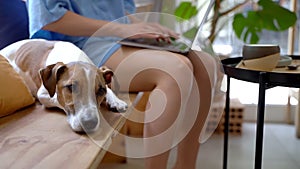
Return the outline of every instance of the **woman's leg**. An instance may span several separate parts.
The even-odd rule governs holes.
[[[198,152],[200,146],[199,137],[201,132],[203,128],[209,112],[211,106],[211,102],[213,98],[213,92],[217,78],[216,76],[218,72],[218,62],[211,56],[203,52],[193,51],[189,53],[189,58],[193,65],[195,78],[197,83],[193,85],[193,91],[198,91],[200,98],[200,104],[198,112],[199,112],[195,122],[191,129],[183,140],[179,143],[178,148],[177,160],[174,169],[183,169],[187,168],[191,169],[196,168],[196,163]],[[192,106],[192,105],[198,103],[193,102],[195,96],[196,97],[195,93],[191,93],[190,101],[188,102],[187,113]]]
[[[192,66],[190,62],[186,57],[168,52],[150,50],[146,50],[124,47],[118,51],[104,64],[113,69],[121,86],[120,89],[124,91],[152,91],[149,98],[148,107],[145,114],[144,142],[145,146],[146,168],[165,169],[167,164],[169,151],[171,149],[174,138],[174,134],[176,127],[174,123],[177,119],[179,112],[186,110],[184,108],[191,91],[193,75],[192,72]]]

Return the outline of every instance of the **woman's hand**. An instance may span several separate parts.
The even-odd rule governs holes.
[[[140,23],[126,24],[120,24],[119,27],[119,32],[118,30],[119,35],[116,35],[123,38],[145,38],[160,39],[166,41],[170,41],[170,38],[178,39],[179,38],[179,34],[168,28],[156,23],[138,22]]]

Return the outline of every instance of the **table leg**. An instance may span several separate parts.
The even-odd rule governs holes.
[[[259,95],[257,111],[257,117],[256,136],[256,141],[255,160],[255,169],[261,169],[262,165],[262,159],[263,141],[264,123],[265,105],[265,99],[266,81],[266,72],[261,72],[259,76]]]
[[[224,142],[223,159],[223,169],[227,169],[228,153],[228,141],[229,125],[229,118],[230,102],[230,78],[231,77],[227,76],[227,87],[225,108],[225,112],[224,129]]]
[[[297,99],[298,103],[296,108],[295,115],[295,120],[296,136],[298,138],[300,138],[300,89],[297,90],[297,96],[298,94]]]

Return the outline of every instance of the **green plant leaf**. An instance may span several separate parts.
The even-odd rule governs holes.
[[[193,40],[195,37],[197,33],[199,26],[195,26],[185,32],[183,34],[184,37],[188,39]]]
[[[246,18],[243,14],[236,14],[234,17],[234,19],[232,24],[234,31],[238,38],[242,39],[245,43],[246,42],[250,41],[250,43],[256,43],[259,41],[258,34],[256,33],[261,32],[262,28],[262,22],[261,22],[259,17],[256,12],[250,11],[249,10],[248,15]]]
[[[268,30],[277,31],[281,31],[285,30],[294,25],[297,20],[297,18],[296,14],[270,0],[260,0],[258,3],[262,8],[261,12],[260,10],[259,12],[265,24],[264,23],[264,28]]]
[[[237,37],[248,43],[258,43],[259,39],[258,33],[260,33],[263,29],[267,30],[276,31],[282,31],[287,29],[295,24],[297,20],[296,14],[286,9],[275,3],[271,0],[261,0],[257,3],[262,7],[257,11],[248,11],[245,15],[241,13],[236,14],[233,21],[232,25],[235,33]]]
[[[191,3],[193,2],[184,1],[183,2],[182,1],[176,9],[175,8],[174,15],[184,20],[188,20],[197,15],[198,14],[198,10],[196,6]]]

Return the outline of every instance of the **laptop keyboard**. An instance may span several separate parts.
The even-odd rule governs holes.
[[[158,41],[155,39],[149,39],[141,38],[139,39],[132,39],[132,41],[139,42],[137,43],[143,44],[155,46],[162,47],[166,47],[170,49],[177,49],[184,50],[190,47],[187,46],[189,45],[187,45],[182,42],[175,41],[171,41],[171,43],[169,43],[165,41]]]

